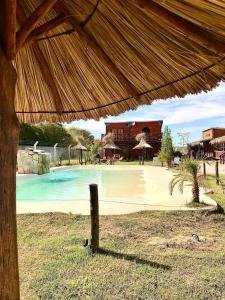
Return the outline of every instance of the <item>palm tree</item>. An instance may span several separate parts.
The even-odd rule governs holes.
[[[171,196],[176,185],[178,187],[182,194],[183,193],[184,183],[187,182],[191,182],[192,184],[192,201],[196,203],[199,203],[199,185],[204,186],[204,175],[200,174],[199,173],[200,169],[200,165],[195,161],[190,160],[186,160],[182,162],[181,166],[181,170],[179,174],[175,175],[175,177],[171,180],[170,185],[170,190]]]

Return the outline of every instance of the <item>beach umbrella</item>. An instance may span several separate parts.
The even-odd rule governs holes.
[[[82,166],[83,162],[83,151],[87,151],[87,148],[80,143],[79,143],[75,146],[74,147],[75,150],[79,150],[80,152],[80,163]]]
[[[145,150],[143,149],[149,149],[153,148],[151,145],[146,142],[144,138],[141,138],[140,142],[136,146],[132,148],[133,150],[137,149],[141,149],[142,151],[142,164],[144,164],[144,152]]]
[[[134,147],[132,148],[135,149],[147,149],[150,148],[148,149],[153,148],[152,146],[145,141],[143,140],[144,141],[140,141],[140,143]]]
[[[106,144],[104,144],[106,145],[102,148],[110,150],[110,152],[113,152],[111,153],[110,154],[114,153],[116,149],[117,150],[121,150],[121,148],[120,148],[116,145],[115,144],[113,140],[111,140]]]
[[[19,288],[16,233],[16,204],[15,200],[16,180],[16,159],[18,139],[18,122],[39,122],[44,120],[62,122],[77,119],[98,119],[105,116],[118,114],[129,109],[133,109],[142,104],[147,104],[156,99],[165,99],[176,96],[182,97],[186,95],[208,90],[216,86],[220,80],[224,79],[225,63],[225,6],[222,0],[213,1],[197,0],[182,1],[134,0],[99,1],[63,0],[0,0],[0,154],[0,228],[1,254],[0,299],[19,299]]]
[[[112,141],[108,142],[106,145],[105,144],[103,148],[106,149],[117,150],[121,150],[121,148],[116,145],[115,145],[114,141]]]

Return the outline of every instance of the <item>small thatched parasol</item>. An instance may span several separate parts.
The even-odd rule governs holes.
[[[110,151],[110,155],[111,157],[114,152],[115,154],[115,150],[122,150],[116,145],[115,144],[113,140],[111,140],[109,141],[105,144],[103,148],[106,149],[108,149]]]
[[[138,140],[139,142],[136,146],[132,148],[133,150],[137,149],[142,150],[142,156],[141,161],[142,159],[142,164],[144,164],[144,153],[145,149],[149,149],[154,148],[151,145],[146,142],[146,135],[143,131],[142,133],[137,134],[136,138],[137,142]]]
[[[80,143],[79,143],[75,146],[74,147],[75,150],[79,150],[80,152],[80,154],[79,161],[82,166],[83,162],[83,151],[87,151],[87,148]]]
[[[87,151],[87,148],[81,144],[77,144],[79,145],[74,146],[74,149],[77,150]]]
[[[43,120],[56,121],[70,121],[74,119],[98,119],[103,116],[116,115],[129,109],[133,109],[142,104],[147,104],[156,99],[165,99],[176,96],[182,97],[189,93],[195,93],[208,90],[216,86],[220,80],[225,78],[225,6],[223,0],[191,0],[187,1],[137,0],[95,0],[0,0],[0,149],[0,225],[1,255],[0,298],[5,299],[19,299],[18,262],[17,264],[15,181],[18,134],[18,120],[24,122],[38,122]]]
[[[143,140],[142,139],[139,143],[139,144],[132,148],[135,149],[147,149],[154,148],[152,146],[145,141]]]
[[[118,150],[122,150],[116,145],[115,145],[114,141],[112,141],[108,142],[106,145],[105,144],[103,148],[105,149]]]

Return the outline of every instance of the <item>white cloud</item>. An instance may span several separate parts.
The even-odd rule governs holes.
[[[217,88],[210,92],[206,93],[202,93],[195,95],[189,95],[181,99],[177,98],[166,100],[160,100],[156,101],[151,105],[140,106],[136,111],[129,111],[116,117],[111,116],[105,119],[100,119],[100,121],[88,120],[90,121],[75,121],[66,126],[74,126],[86,129],[92,132],[97,137],[99,137],[101,133],[105,133],[105,127],[104,123],[107,121],[130,121],[134,120],[138,121],[145,120],[153,120],[162,119],[165,125],[174,126],[180,125],[179,128],[185,127],[189,124],[190,132],[196,131],[203,127],[203,128],[213,126],[225,126],[225,84],[221,83]],[[208,120],[204,126],[204,120],[207,120],[212,118],[212,125],[207,126]],[[194,126],[194,122],[203,122],[200,125]]]

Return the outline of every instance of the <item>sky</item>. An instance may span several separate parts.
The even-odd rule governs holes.
[[[105,133],[105,122],[130,121],[159,120],[163,120],[163,126],[167,125],[171,129],[174,142],[174,144],[179,145],[180,141],[178,134],[178,132],[189,132],[189,141],[201,139],[202,130],[212,127],[225,127],[225,83],[221,83],[218,87],[207,93],[201,93],[194,95],[188,95],[183,98],[175,98],[166,100],[159,100],[155,101],[150,105],[145,105],[139,106],[137,110],[133,111],[133,110],[123,113],[116,117],[112,116],[106,118],[102,118],[98,121],[91,120],[85,121],[75,121],[65,125],[68,127],[72,127],[72,126],[89,130],[96,138],[100,138],[101,133]]]

